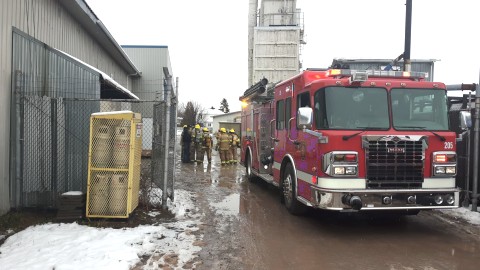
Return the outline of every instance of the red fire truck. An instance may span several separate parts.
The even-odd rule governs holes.
[[[241,160],[246,169],[246,175],[251,180],[259,178],[278,187],[281,199],[291,214],[303,214],[308,207],[338,211],[356,211],[391,210],[401,213],[415,214],[424,209],[446,209],[458,207],[460,189],[456,188],[455,177],[457,168],[456,147],[456,134],[449,129],[446,88],[443,83],[425,81],[426,73],[390,71],[359,71],[344,69],[308,69],[290,79],[270,86],[265,78],[248,89],[240,99],[243,103],[241,125],[242,137]]]

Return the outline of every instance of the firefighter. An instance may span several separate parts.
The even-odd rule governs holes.
[[[190,154],[191,136],[190,131],[187,125],[184,125],[183,128],[183,133],[182,131],[180,142],[182,151],[181,152],[181,159],[182,163],[188,163],[191,161],[190,158]]]
[[[230,135],[227,133],[225,128],[221,128],[220,130],[220,134],[217,141],[216,150],[220,152],[219,153],[221,161],[221,165],[227,165],[229,160],[230,160]]]
[[[216,133],[215,132],[215,137],[217,143],[219,140],[219,138],[221,133],[220,129],[220,127]]]
[[[203,135],[201,130],[200,129],[200,125],[198,124],[196,124],[193,129],[191,135],[192,139],[190,152],[190,156],[191,162],[195,162],[197,161],[197,157],[200,153],[202,149],[201,146],[201,140]]]
[[[208,155],[207,156],[208,163],[211,163],[212,150],[213,144],[213,136],[209,133],[209,129],[205,127],[206,128],[203,128],[202,147],[202,151],[200,157],[201,162],[203,162],[204,158],[204,154]]]
[[[237,164],[238,160],[237,159],[237,148],[241,147],[240,146],[240,140],[234,129],[230,129],[229,134],[230,132],[231,137],[230,148],[230,163],[233,164]]]

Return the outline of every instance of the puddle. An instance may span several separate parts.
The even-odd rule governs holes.
[[[226,197],[220,202],[216,203],[210,203],[211,206],[215,208],[217,213],[219,214],[226,215],[235,216],[239,214],[240,202],[240,195],[238,194],[231,194]]]

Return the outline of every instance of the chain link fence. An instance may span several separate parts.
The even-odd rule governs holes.
[[[173,200],[173,177],[175,136],[176,102],[167,107],[163,101],[114,100],[56,98],[17,94],[14,99],[14,107],[12,111],[11,172],[14,176],[11,187],[12,207],[17,208],[56,208],[61,194],[70,191],[81,191],[86,194],[87,187],[88,165],[88,148],[90,132],[90,115],[96,112],[154,110],[153,116],[147,117],[142,116],[143,134],[139,205],[148,207],[161,205],[161,188],[164,188],[163,182],[166,174],[170,178],[172,198]],[[166,112],[167,108],[170,113],[171,128],[165,131]],[[164,151],[167,137],[170,141],[168,151]],[[150,165],[154,164],[155,169]]]

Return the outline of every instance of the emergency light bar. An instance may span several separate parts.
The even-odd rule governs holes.
[[[358,71],[352,74],[352,82],[364,82],[368,80],[368,75],[366,71]]]
[[[423,79],[428,78],[428,73],[422,72],[412,72],[396,71],[374,70],[360,70],[338,69],[332,69],[327,72],[327,77],[352,77],[352,81],[358,81],[356,82],[366,81],[370,77],[385,77],[402,78],[419,79]]]

